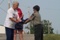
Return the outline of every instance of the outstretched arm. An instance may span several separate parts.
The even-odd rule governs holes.
[[[35,18],[34,14],[32,14],[25,22],[25,24],[31,21]]]

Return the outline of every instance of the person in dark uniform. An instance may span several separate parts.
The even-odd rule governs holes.
[[[39,13],[40,7],[37,5],[36,4],[33,8],[34,13],[29,17],[31,18],[27,18],[29,19],[24,22],[27,23],[31,21],[33,21],[34,30],[34,34],[35,40],[43,40],[43,26],[41,22],[41,17]]]

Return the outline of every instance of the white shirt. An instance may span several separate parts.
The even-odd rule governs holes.
[[[6,19],[4,25],[6,27],[14,29],[15,27],[15,22],[12,21],[8,18],[15,18],[16,20],[18,12],[16,9],[16,11],[11,7],[12,8],[8,9]]]

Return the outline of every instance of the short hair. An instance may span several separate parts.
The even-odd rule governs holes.
[[[19,6],[19,2],[17,1],[13,1],[13,6],[16,2]]]
[[[37,5],[36,4],[33,8],[34,10],[39,11],[40,9],[41,8]]]

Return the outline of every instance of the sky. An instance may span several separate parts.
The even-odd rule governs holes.
[[[18,0],[19,4],[19,6],[24,14],[24,18],[28,18],[29,17],[28,14],[29,14],[28,11],[30,12],[31,15],[33,12],[33,8],[32,10],[33,6],[38,5],[40,6],[40,12],[42,20],[50,20],[48,21],[52,22],[52,26],[54,29],[54,33],[58,32],[60,35],[60,0]],[[8,9],[8,0],[4,0],[2,4],[0,4],[0,24],[4,24],[4,21],[7,13],[6,13]],[[15,0],[10,0],[11,1],[11,5],[12,7],[12,2]],[[0,2],[1,3],[2,0]],[[29,10],[28,9],[29,6]],[[1,10],[1,8],[2,8],[2,9]],[[2,10],[3,9],[5,10]],[[27,31],[27,30],[26,29],[26,31]]]

